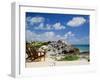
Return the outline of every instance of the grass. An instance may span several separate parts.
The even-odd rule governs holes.
[[[59,60],[57,61],[72,61],[80,59],[79,58],[79,56],[75,55],[67,55],[63,58],[62,58]]]

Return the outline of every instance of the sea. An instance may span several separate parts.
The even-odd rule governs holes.
[[[79,49],[81,53],[82,52],[89,52],[89,45],[72,45],[75,47]]]

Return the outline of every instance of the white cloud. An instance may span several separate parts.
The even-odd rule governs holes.
[[[26,30],[26,40],[30,42],[30,41],[34,40],[34,37],[36,41],[36,36],[37,38],[36,33],[29,31],[31,30]]]
[[[38,34],[34,32],[29,31],[31,30],[26,30],[26,40],[30,42],[31,41],[43,41],[54,40],[55,35],[56,36],[54,32],[50,31],[52,32],[45,32],[41,34]]]
[[[49,32],[45,32],[45,35],[51,37],[55,36],[55,33],[51,31]]]
[[[28,30],[26,32],[26,40],[30,42],[31,41],[50,41],[48,40],[52,41],[61,39],[61,36],[60,35],[56,35],[55,33],[51,31],[49,32],[45,32],[41,34],[39,34],[32,32]],[[58,38],[58,36],[59,36],[59,37]]]
[[[44,25],[44,23],[41,23],[36,27],[33,29],[45,30],[49,30],[53,29],[51,25],[49,24]]]
[[[57,24],[56,22],[53,26],[53,28],[57,30],[64,29],[65,29],[65,26],[61,25],[61,23],[59,21]]]
[[[69,36],[74,36],[75,34],[70,31],[67,33]]]
[[[81,44],[89,44],[89,36],[85,36],[83,37],[79,39],[78,38],[78,43]]]
[[[67,39],[69,37],[73,37],[74,34],[71,32],[70,31],[65,34],[62,36],[58,34],[55,34],[55,33],[51,31],[42,33],[43,34],[38,34],[34,32],[29,31],[31,30],[26,30],[26,40],[30,42],[31,41],[50,41],[48,40],[52,41],[56,41],[62,39]]]
[[[73,17],[72,20],[68,21],[67,25],[73,27],[77,27],[83,25],[86,21],[87,20],[83,17]]]
[[[30,22],[31,18],[32,17],[26,17],[26,22]]]
[[[59,23],[52,24],[54,25],[41,23],[40,22],[39,26],[35,27],[35,29],[48,30],[58,30],[65,29],[65,26],[61,25],[60,21]]]
[[[34,17],[27,17],[26,20],[26,28],[32,27],[33,25],[33,29],[47,30],[54,30],[52,29],[57,30],[65,29],[65,25],[64,27],[60,22],[54,23],[56,24],[51,24],[45,23],[45,20],[47,20],[43,17],[36,16]]]
[[[53,25],[47,24],[46,25],[46,29],[49,30],[53,29],[52,26]]]
[[[75,36],[75,34],[70,31],[68,32],[63,36],[66,38]]]
[[[35,17],[32,17],[31,22],[34,23],[39,23],[44,22],[45,19],[42,17],[37,17],[39,16]]]
[[[31,25],[35,24],[42,23],[46,20],[45,19],[44,17],[37,16],[35,17],[28,17],[27,16],[26,21],[30,23],[27,23]]]
[[[75,37],[71,39],[70,40],[71,43],[74,44],[82,44],[80,45],[85,44],[89,44],[89,36],[86,36],[78,38]]]
[[[36,29],[44,29],[44,23],[40,23],[39,26],[33,28]]]

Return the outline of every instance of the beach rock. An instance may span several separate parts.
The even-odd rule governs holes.
[[[66,41],[60,40],[56,41],[52,41],[48,44],[48,48],[47,52],[50,53],[48,52],[52,52],[52,54],[60,55],[63,54],[67,54],[65,55],[69,54],[78,55],[80,52],[78,48],[74,48],[71,44]]]

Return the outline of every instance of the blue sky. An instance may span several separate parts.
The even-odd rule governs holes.
[[[26,40],[29,41],[53,41],[57,40],[56,41],[60,39],[66,40],[68,42],[72,44],[89,44],[89,15],[72,14],[61,14],[45,13],[40,13],[26,12]]]

